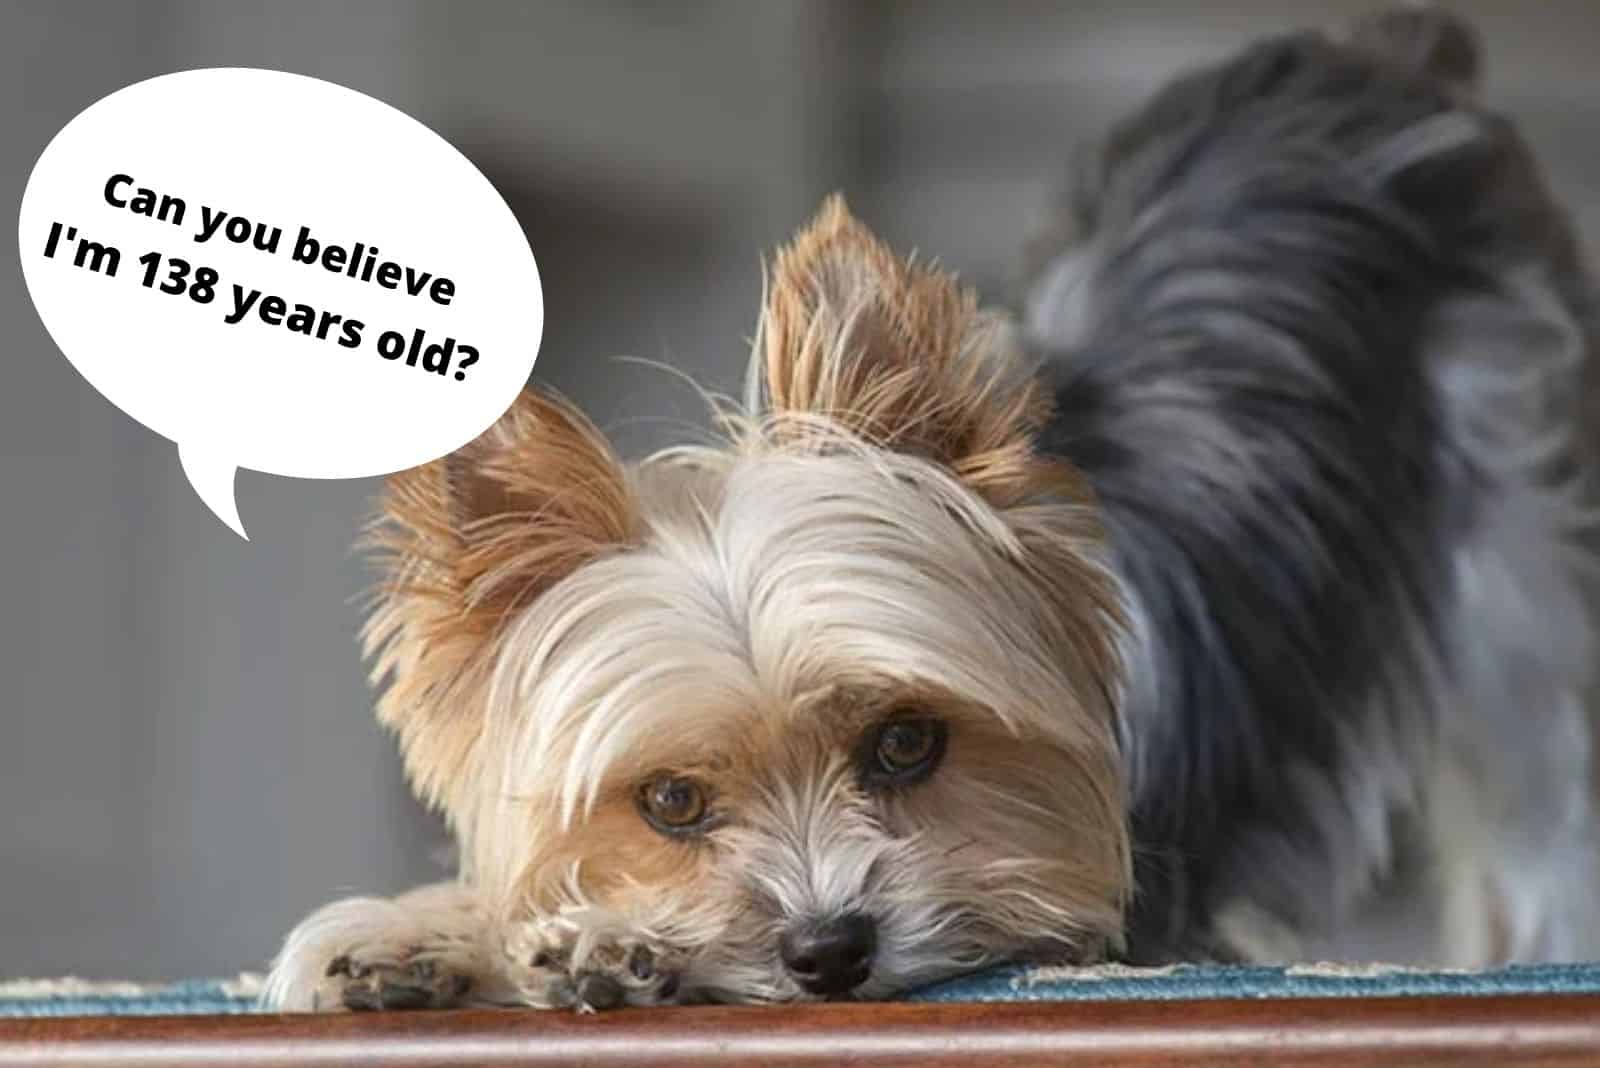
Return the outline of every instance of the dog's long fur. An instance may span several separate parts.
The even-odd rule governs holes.
[[[462,845],[463,878],[392,902],[358,898],[323,909],[291,934],[269,984],[279,1007],[381,1006],[496,1001],[555,1006],[811,997],[779,939],[841,916],[869,917],[878,937],[853,994],[870,998],[993,960],[1123,953],[1133,960],[1368,958],[1463,964],[1600,954],[1590,745],[1593,441],[1579,433],[1591,384],[1594,301],[1565,224],[1513,129],[1472,100],[1477,48],[1463,23],[1412,10],[1368,20],[1345,42],[1310,33],[1271,40],[1173,85],[1089,156],[1060,230],[1042,245],[1019,340],[940,270],[897,259],[835,200],[773,264],[745,405],[722,407],[726,446],[673,449],[629,467],[571,407],[535,391],[466,451],[395,479],[376,536],[388,562],[369,632],[383,721],[395,729],[417,790],[446,813]],[[873,738],[904,719],[941,722],[949,747],[924,782],[885,788],[862,769]],[[701,786],[711,814],[691,838],[654,831],[640,815],[640,787],[663,776]]]
[[[1381,955],[1452,962],[1579,955],[1600,949],[1592,915],[1571,899],[1595,877],[1585,707],[1592,660],[1592,440],[1580,420],[1592,373],[1595,301],[1560,214],[1512,126],[1471,101],[1476,51],[1468,29],[1443,15],[1406,11],[1369,20],[1349,47],[1312,33],[1279,38],[1170,86],[1091,158],[1067,217],[1071,235],[1051,254],[1029,299],[1029,335],[1048,355],[1058,412],[1042,443],[1087,471],[1097,491],[1138,624],[1122,732],[1141,873],[1131,925],[1138,955],[1159,958],[1210,951],[1254,957]]]

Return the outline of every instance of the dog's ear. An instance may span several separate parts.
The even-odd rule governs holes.
[[[504,416],[478,439],[445,458],[393,476],[367,542],[379,558],[382,574],[364,636],[375,684],[388,683],[378,701],[379,719],[397,732],[410,779],[425,801],[450,813],[459,811],[453,799],[482,731],[489,679],[506,626],[545,590],[602,553],[631,541],[636,531],[636,515],[625,472],[599,431],[569,404],[530,388]]]
[[[1033,461],[1032,437],[1048,413],[1043,394],[1013,348],[1004,322],[979,311],[975,295],[938,268],[899,257],[849,213],[842,199],[834,195],[790,245],[780,250],[771,266],[752,373],[749,408],[775,418],[776,433],[802,437],[819,416],[879,446],[920,454],[945,465],[992,503],[1003,506],[1026,494],[1041,470]]]

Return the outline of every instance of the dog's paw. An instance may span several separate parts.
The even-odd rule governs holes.
[[[365,961],[359,956],[342,954],[328,963],[316,1000],[327,1007],[341,1007],[353,1011],[432,1009],[447,1008],[462,1005],[475,984],[472,976],[436,959],[414,957],[400,961]]]
[[[524,1003],[537,1007],[574,1009],[582,1014],[621,1007],[671,1004],[681,996],[683,965],[680,956],[614,914],[587,906],[522,923],[508,936],[506,951],[513,961],[512,978]]]
[[[515,992],[507,991],[486,950],[488,929],[481,910],[464,887],[441,883],[394,899],[354,898],[332,903],[308,917],[289,935],[270,972],[263,995],[264,1006],[281,1012],[438,1008],[466,1004],[515,1002]]]

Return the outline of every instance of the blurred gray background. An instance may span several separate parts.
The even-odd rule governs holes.
[[[785,238],[831,189],[899,246],[940,258],[1000,300],[1023,239],[1041,222],[1073,140],[1097,130],[1182,66],[1222,55],[1252,36],[1299,24],[1330,24],[1371,5],[1345,2],[785,3],[709,0],[675,3],[282,2],[5,0],[0,6],[1,206],[14,211],[33,160],[60,126],[100,96],[142,78],[192,66],[251,65],[310,74],[360,89],[410,113],[456,144],[492,178],[522,219],[544,277],[547,321],[536,375],[578,398],[632,455],[702,420],[694,395],[664,374],[611,359],[626,354],[670,362],[715,388],[735,385],[757,306],[760,254]],[[84,383],[43,333],[9,246],[0,262],[0,310],[12,329],[0,397],[0,974],[154,978],[259,969],[297,918],[339,893],[388,892],[443,875],[441,827],[408,798],[389,739],[373,724],[355,641],[364,568],[349,550],[376,483],[292,481],[241,471],[237,492],[250,543],[230,533],[188,489],[172,445],[132,422]],[[1489,44],[1489,96],[1521,119],[1589,240],[1600,238],[1600,1],[1456,2],[1477,18]]]

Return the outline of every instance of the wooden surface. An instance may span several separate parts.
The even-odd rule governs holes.
[[[1184,1002],[1021,1003],[940,1005],[856,1004],[770,1008],[719,1007],[625,1011],[586,1017],[512,1010],[324,1016],[129,1017],[0,1020],[0,1066],[238,1065],[511,1066],[559,1064],[602,1066],[631,1064],[779,1066],[792,1065],[1132,1066],[1381,1065],[1427,1066],[1600,1065],[1600,995]]]

